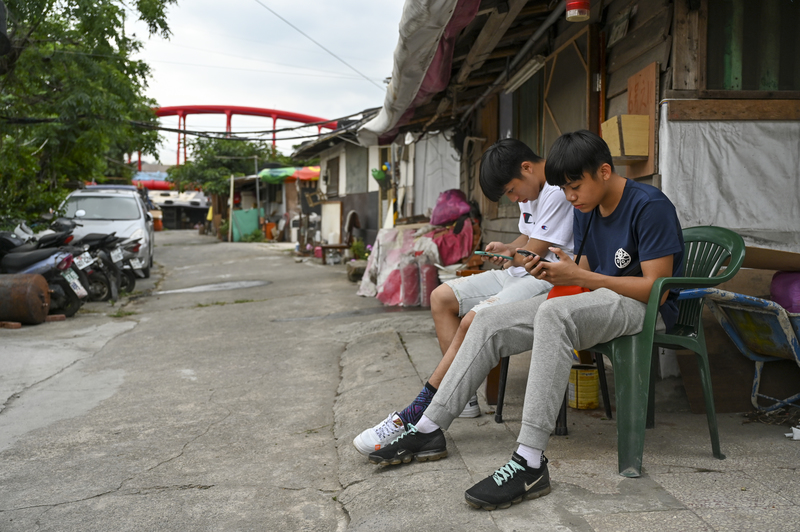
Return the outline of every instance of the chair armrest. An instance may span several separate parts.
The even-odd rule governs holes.
[[[723,276],[716,277],[664,277],[656,279],[652,287],[648,302],[644,323],[644,327],[650,326],[654,328],[658,314],[658,310],[661,306],[660,299],[666,291],[675,288],[694,288],[703,289],[712,287],[724,281]],[[706,290],[691,290],[698,293],[697,297],[704,297]]]

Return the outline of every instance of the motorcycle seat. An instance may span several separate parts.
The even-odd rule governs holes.
[[[60,252],[58,248],[46,248],[26,252],[14,253],[9,254],[2,258],[0,265],[5,272],[13,273],[22,270],[31,265],[48,258],[51,256]]]
[[[68,236],[71,232],[56,232],[50,234],[44,235],[39,238],[39,247],[43,248],[47,247],[51,247],[59,243],[64,241]]]

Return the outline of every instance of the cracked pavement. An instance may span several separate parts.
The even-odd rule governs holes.
[[[354,297],[355,286],[347,281],[343,268],[324,268],[315,264],[297,264],[289,254],[257,244],[225,244],[191,232],[172,231],[157,234],[156,260],[159,266],[150,280],[140,280],[132,297],[113,307],[105,303],[90,303],[73,319],[0,332],[0,530],[304,530],[344,530],[348,517],[336,497],[341,492],[333,432],[333,406],[339,381],[339,359],[346,342],[335,340],[326,329],[363,316],[309,321],[298,318],[377,307],[378,301]],[[232,281],[243,282],[239,289],[161,294],[154,293]],[[136,313],[119,318],[110,316],[120,309]]]

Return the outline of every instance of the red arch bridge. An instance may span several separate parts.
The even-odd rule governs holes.
[[[272,109],[240,106],[216,105],[188,105],[180,106],[159,107],[153,110],[158,117],[178,116],[178,129],[186,130],[186,116],[193,114],[224,114],[226,118],[226,133],[231,134],[232,115],[245,115],[272,118],[273,122],[273,147],[277,141],[275,131],[278,120],[286,120],[298,123],[309,124],[315,124],[319,132],[323,128],[334,130],[337,126],[337,122],[309,115]],[[176,164],[180,166],[181,154],[181,145],[183,149],[183,158],[186,162],[186,133],[178,133],[178,140]],[[141,157],[138,167],[141,171]]]

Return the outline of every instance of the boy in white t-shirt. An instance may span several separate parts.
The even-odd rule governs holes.
[[[431,400],[454,358],[477,312],[487,307],[529,299],[550,290],[553,285],[530,275],[523,266],[525,257],[516,250],[525,249],[553,261],[559,260],[548,248],[558,247],[571,255],[573,246],[573,208],[559,187],[547,185],[544,171],[545,160],[538,156],[524,143],[515,139],[503,139],[488,148],[481,158],[480,185],[485,195],[492,201],[497,201],[504,195],[518,203],[521,211],[519,222],[520,235],[511,243],[490,242],[484,251],[512,257],[513,261],[494,257],[488,260],[502,265],[501,269],[488,270],[480,274],[451,280],[436,288],[431,294],[431,310],[443,358],[416,399],[404,410],[390,414],[384,421],[356,436],[353,443],[360,452],[366,455],[380,449],[404,432],[407,425],[416,423]],[[460,417],[477,417],[480,413],[477,397],[473,397]]]

